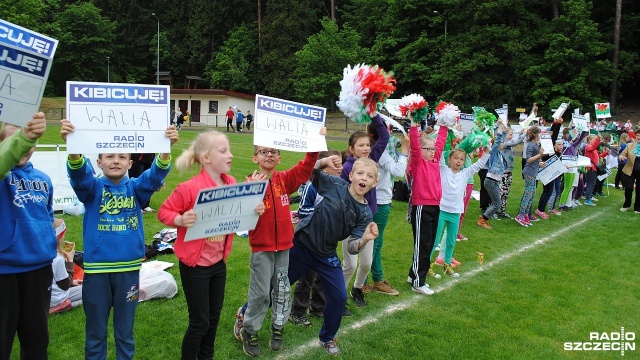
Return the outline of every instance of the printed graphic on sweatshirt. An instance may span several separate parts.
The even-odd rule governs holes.
[[[100,217],[97,230],[102,231],[116,232],[125,231],[137,231],[139,227],[139,218],[136,209],[136,201],[135,196],[127,194],[126,192],[111,192],[103,188],[99,209],[99,215]]]
[[[15,188],[15,193],[13,201],[14,205],[25,209],[25,204],[34,203],[43,203],[46,205],[50,196],[50,190],[48,183],[42,180],[32,180],[16,177],[12,172],[11,174],[10,185]]]
[[[289,195],[282,183],[278,182],[273,182],[272,180],[271,184],[272,184],[271,190],[267,190],[264,197],[264,204],[266,209],[270,209],[274,207],[274,203],[279,200],[280,206],[290,206],[290,200]],[[272,198],[272,194],[276,198],[274,199]]]

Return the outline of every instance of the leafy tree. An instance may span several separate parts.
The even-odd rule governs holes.
[[[106,81],[107,64],[106,57],[111,54],[111,46],[114,40],[113,32],[117,25],[100,15],[100,10],[91,3],[80,3],[76,5],[70,5],[56,17],[56,28],[60,32],[52,35],[59,40],[59,45],[50,77],[53,83],[55,92],[59,94],[65,92],[65,84],[66,80],[85,81]]]
[[[319,8],[324,6],[322,2],[311,0],[283,0],[279,1],[268,2],[263,26],[262,39],[262,54],[260,61],[262,83],[265,94],[272,96],[291,99],[294,95],[294,85],[291,78],[296,66],[295,52],[302,48],[310,35],[318,31],[320,25],[316,18]]]
[[[22,0],[18,1],[0,1],[0,18],[13,23],[34,31],[40,32],[44,31],[41,28],[42,22],[40,21],[42,14],[42,12],[45,7],[43,0]]]
[[[297,65],[293,78],[297,99],[306,103],[320,103],[331,108],[335,107],[335,102],[340,90],[339,82],[342,78],[343,70],[347,64],[353,65],[366,60],[368,51],[358,44],[360,37],[355,31],[347,26],[340,30],[335,22],[326,18],[322,20],[323,30],[309,37],[307,44],[295,54]]]
[[[567,97],[573,99],[582,104],[591,104],[595,102],[607,100],[606,90],[611,81],[613,69],[611,63],[606,57],[609,45],[603,42],[596,23],[589,19],[591,12],[591,2],[584,0],[567,0],[562,2],[559,16],[551,21],[551,26],[546,34],[541,38],[541,42],[549,47],[543,52],[542,61],[532,66],[525,72],[535,80],[532,95],[541,102],[550,102],[559,97]]]
[[[209,61],[207,73],[212,88],[226,89],[243,92],[256,93],[259,85],[257,81],[258,72],[257,63],[257,38],[256,31],[243,24],[230,33],[230,37],[224,43],[216,54],[213,60]]]

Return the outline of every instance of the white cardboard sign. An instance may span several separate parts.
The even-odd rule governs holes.
[[[0,19],[0,122],[5,122],[23,126],[38,112],[52,64],[58,41],[30,30]]]
[[[75,127],[75,132],[67,136],[67,151],[72,154],[89,153],[169,153],[171,149],[170,140],[166,137],[165,132],[170,123],[169,86],[161,85],[75,82],[68,81],[67,86],[67,117]]]
[[[324,125],[326,116],[326,109],[324,108],[256,94],[256,101],[254,129],[254,145],[297,152],[314,152],[327,150],[327,146],[325,136],[319,134]]]
[[[255,210],[256,206],[262,201],[268,184],[267,179],[262,181],[248,182],[200,190],[194,209],[197,215],[197,219],[195,225],[187,229],[184,241],[188,241],[205,238],[211,239],[235,232],[254,229],[258,220],[258,215]]]

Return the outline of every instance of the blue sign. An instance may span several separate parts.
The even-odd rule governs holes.
[[[43,77],[48,69],[49,59],[35,55],[35,54],[4,46],[3,44],[0,44],[0,66],[13,69],[24,73]]]
[[[266,185],[266,183],[243,183],[231,187],[219,188],[215,188],[205,191],[200,192],[196,204],[202,204],[207,203],[221,199],[226,199],[249,196],[260,195],[264,193]]]
[[[0,42],[2,42],[26,50],[44,55],[51,58],[56,48],[56,41],[52,39],[47,38],[36,33],[0,19]]]
[[[258,95],[257,100],[256,109],[270,112],[318,122],[322,122],[325,117],[325,109],[321,108],[280,99],[262,97]]]

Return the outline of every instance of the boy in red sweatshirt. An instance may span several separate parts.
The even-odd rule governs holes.
[[[243,319],[241,336],[244,352],[251,356],[259,356],[260,352],[257,335],[271,302],[272,306],[270,347],[276,351],[282,347],[283,335],[283,327],[287,319],[286,315],[290,307],[290,288],[288,276],[289,252],[293,245],[293,226],[290,215],[290,195],[309,179],[319,156],[318,152],[307,153],[304,159],[289,170],[281,172],[275,170],[281,159],[280,150],[255,145],[253,160],[259,167],[259,173],[270,180],[264,198],[265,212],[260,216],[255,229],[249,232],[249,241],[252,252],[250,260],[250,278],[248,294],[248,305]]]

